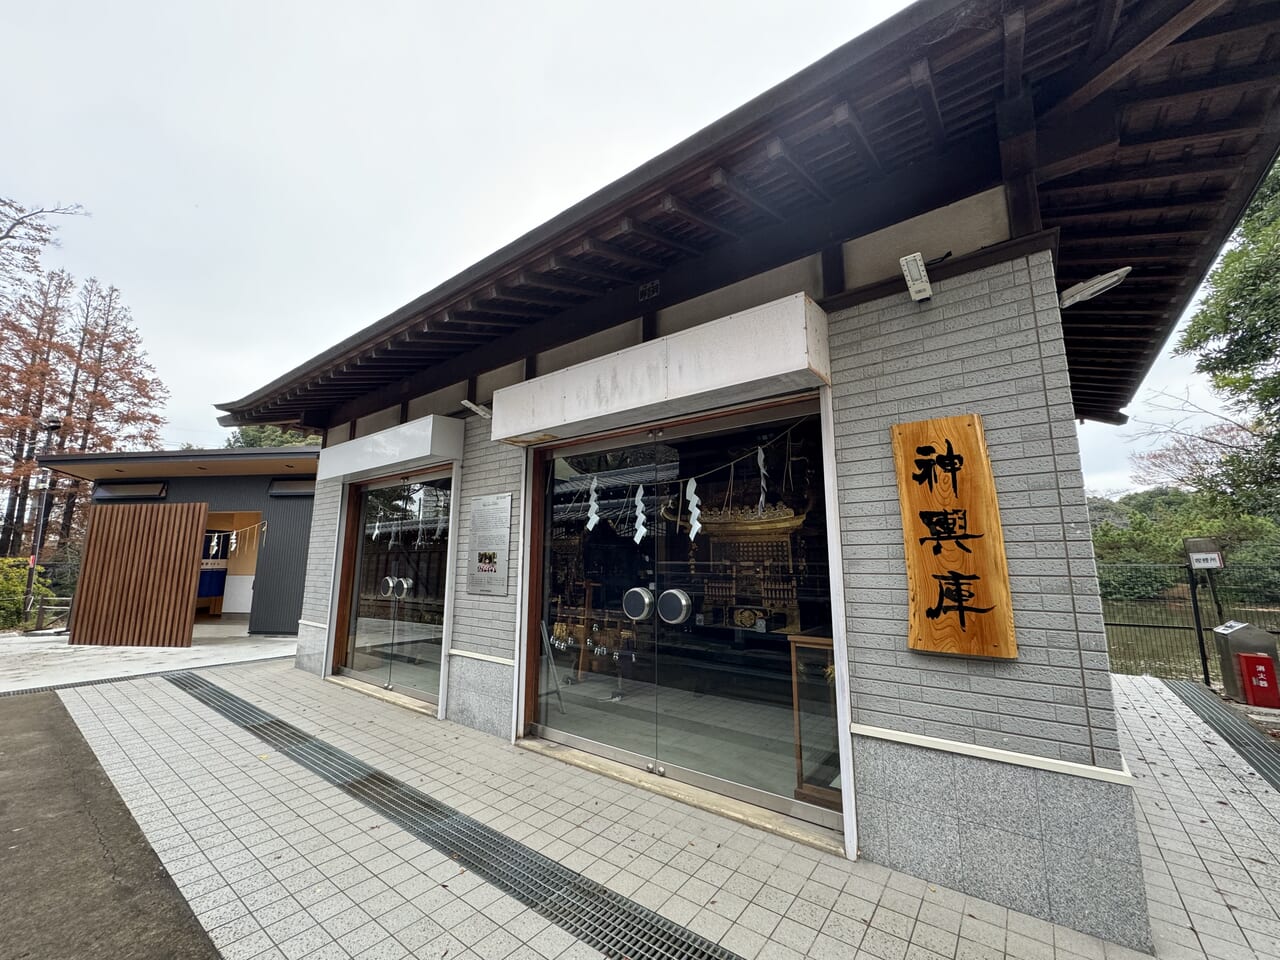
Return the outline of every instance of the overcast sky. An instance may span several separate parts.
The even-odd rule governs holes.
[[[883,0],[599,3],[595,2],[364,2],[52,3],[6,4],[0,15],[10,96],[0,99],[0,126],[7,142],[2,193],[27,204],[80,202],[93,216],[64,222],[49,264],[120,286],[159,374],[171,390],[165,444],[222,445],[212,403],[237,399],[447,278],[906,6]],[[1140,428],[1082,427],[1086,484],[1094,491],[1131,488],[1127,459]],[[1139,399],[1158,389],[1193,390],[1211,403],[1186,360],[1162,359]],[[1134,418],[1152,418],[1140,401],[1129,408]]]

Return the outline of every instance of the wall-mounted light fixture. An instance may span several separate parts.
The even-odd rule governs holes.
[[[1060,307],[1066,309],[1074,304],[1088,300],[1119,285],[1132,270],[1132,266],[1126,266],[1072,286],[1060,293]]]
[[[931,285],[928,278],[925,262],[921,252],[916,252],[907,256],[900,258],[900,266],[908,287],[911,298],[915,301],[924,301],[930,299],[932,294]]]

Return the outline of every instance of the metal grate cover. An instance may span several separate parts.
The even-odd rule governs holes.
[[[449,806],[264,711],[245,700],[190,672],[168,675],[173,684],[314,773],[397,824],[592,947],[615,960],[742,960],[736,954],[467,816]]]
[[[1280,789],[1280,744],[1264,734],[1221,701],[1218,696],[1198,682],[1186,680],[1164,680],[1165,684],[1232,747],[1250,766],[1274,788]]]

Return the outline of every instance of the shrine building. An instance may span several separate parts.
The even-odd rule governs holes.
[[[1280,11],[1252,0],[922,0],[466,270],[222,410],[224,425],[279,424],[322,433],[297,653],[298,669],[426,701],[439,717],[703,803],[728,804],[795,837],[1140,949],[1151,946],[1129,775],[1121,755],[1075,423],[1118,423],[1277,152]],[[430,739],[438,728],[406,711],[405,728]]]

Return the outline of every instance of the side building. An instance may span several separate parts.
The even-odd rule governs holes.
[[[41,455],[39,465],[92,484],[81,567],[70,628],[72,645],[190,646],[196,614],[241,623],[249,634],[296,635],[307,568],[306,555],[312,523],[312,505],[319,448],[285,447]]]
[[[600,756],[749,803],[841,837],[845,851],[1135,948],[1150,944],[1129,774],[1119,749],[1075,420],[1117,423],[1276,152],[1280,137],[1269,35],[1280,23],[1269,7],[1240,4],[1211,18],[1213,4],[1122,5],[1031,0],[1020,7],[924,0],[491,256],[250,395],[222,406],[225,424],[281,423],[323,431],[297,665],[318,675],[343,673],[435,703],[438,715],[516,742],[553,741],[563,755]]]

